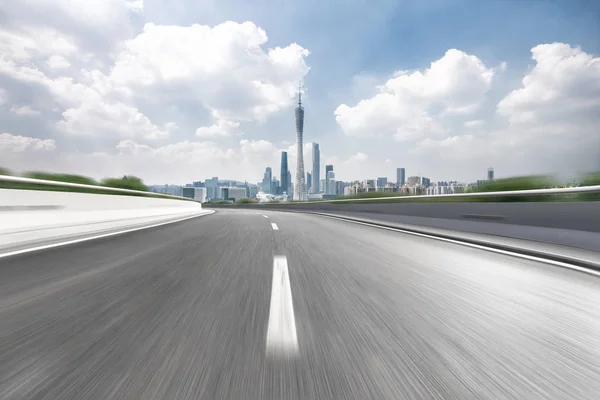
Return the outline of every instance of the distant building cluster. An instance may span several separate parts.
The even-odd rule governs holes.
[[[396,182],[390,182],[387,177],[381,177],[347,182],[336,180],[333,165],[326,165],[324,170],[326,178],[318,179],[320,175],[320,162],[319,145],[315,143],[313,147],[313,159],[312,172],[306,172],[306,180],[309,200],[330,199],[341,196],[355,196],[362,193],[375,192],[398,193],[398,195],[440,195],[464,193],[494,180],[493,168],[488,169],[487,179],[468,184],[451,181],[444,181],[432,182],[430,178],[416,175],[406,177],[405,168],[397,168]],[[194,199],[203,203],[218,202],[235,202],[245,198],[255,199],[259,201],[288,201],[293,198],[288,193],[294,193],[294,186],[287,163],[287,153],[282,151],[280,175],[286,177],[282,180],[272,175],[272,167],[266,167],[262,181],[255,184],[232,180],[221,180],[217,177],[191,183],[184,186],[172,185],[154,185],[149,187],[150,191],[180,196]]]
[[[213,177],[202,181],[197,181],[184,186],[170,185],[153,185],[149,187],[150,192],[163,193],[180,196],[196,200],[203,203],[218,202],[228,202],[232,203],[244,198],[255,198],[258,192],[258,185],[232,180],[221,180],[217,177]]]
[[[150,186],[150,191],[181,196],[203,202],[236,202],[244,198],[251,198],[260,201],[284,201],[293,200],[297,201],[329,199],[341,196],[355,196],[361,193],[376,192],[395,192],[400,194],[421,195],[440,195],[461,193],[494,180],[494,168],[487,169],[487,179],[470,184],[465,184],[454,181],[444,181],[432,182],[430,178],[419,175],[407,176],[405,168],[396,168],[396,183],[388,181],[388,177],[383,177],[345,182],[337,180],[333,165],[325,165],[323,177],[321,173],[321,165],[320,148],[318,143],[312,143],[312,170],[305,173],[303,156],[304,130],[304,119],[305,111],[301,101],[301,93],[299,89],[298,98],[298,105],[295,110],[297,157],[295,181],[292,181],[292,176],[288,166],[288,152],[282,151],[278,179],[270,166],[266,167],[261,181],[255,184],[230,180],[220,180],[214,177],[183,186],[169,185],[158,185]]]

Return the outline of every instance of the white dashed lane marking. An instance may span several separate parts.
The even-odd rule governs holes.
[[[275,256],[273,262],[273,275],[269,318],[267,331],[266,348],[267,354],[292,356],[298,354],[298,344],[292,297],[287,260],[286,256]]]

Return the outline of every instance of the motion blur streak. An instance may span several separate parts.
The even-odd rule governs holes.
[[[222,209],[211,215],[161,227],[0,260],[0,399],[483,399],[597,399],[600,392],[600,279],[578,272],[462,246],[306,214],[270,212],[266,221],[263,211]],[[267,357],[266,346],[274,256],[287,257],[299,354],[293,359]],[[282,228],[274,233],[271,222]]]

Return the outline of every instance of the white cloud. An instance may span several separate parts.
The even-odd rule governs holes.
[[[349,157],[349,158],[347,162],[363,162],[368,160],[368,155],[364,153],[360,152],[359,152]]]
[[[600,58],[584,52],[581,48],[562,43],[536,45],[531,51],[536,64],[525,76],[522,81],[522,87],[511,92],[497,104],[497,114],[508,119],[510,127],[504,131],[494,132],[491,136],[498,148],[519,148],[522,160],[516,155],[512,160],[519,166],[529,163],[537,163],[536,167],[559,172],[578,173],[600,169],[600,68]]]
[[[467,128],[475,128],[483,126],[485,123],[485,121],[480,119],[481,120],[473,120],[467,121],[464,123],[464,127]]]
[[[69,108],[62,113],[64,119],[58,123],[58,127],[64,132],[71,135],[96,136],[111,135],[111,134],[126,138],[142,138],[150,140],[167,138],[172,130],[177,128],[176,124],[172,122],[159,126],[153,123],[137,109],[119,102],[110,104],[100,101],[83,102],[78,108]]]
[[[449,49],[441,59],[433,62],[429,68],[422,72],[401,71],[378,88],[378,92],[375,96],[360,101],[356,106],[340,105],[335,111],[335,118],[345,133],[351,136],[370,137],[377,135],[389,136],[393,135],[398,141],[411,140],[429,136],[439,136],[446,132],[440,117],[450,115],[468,115],[478,110],[487,93],[490,89],[495,70],[487,67],[476,57],[455,49]]]
[[[522,80],[523,87],[508,94],[498,105],[497,110],[498,114],[509,118],[510,122],[535,124],[544,123],[550,120],[568,120],[577,124],[577,117],[582,114],[589,115],[593,112],[596,116],[595,121],[600,120],[600,113],[596,112],[600,109],[600,58],[584,52],[581,48],[562,43],[554,43],[535,46],[532,50],[532,58],[536,61],[536,65]]]
[[[56,144],[54,140],[48,139],[44,140],[30,137],[15,135],[8,133],[0,133],[0,152],[7,152],[20,153],[31,150],[32,151],[50,151],[56,149]]]
[[[67,55],[74,54],[77,50],[77,46],[73,37],[69,35],[62,33],[53,28],[36,26],[26,26],[21,27],[17,30],[8,30],[5,28],[0,28],[0,52],[4,57],[14,61],[26,61],[35,57],[57,55]]]
[[[49,59],[45,62],[50,68],[55,69],[60,69],[67,68],[71,66],[71,64],[65,57],[58,55],[55,54],[48,58]]]
[[[336,110],[336,118],[344,133],[354,136],[392,138],[402,142],[402,163],[419,169],[428,175],[457,179],[467,171],[481,170],[481,177],[490,165],[496,166],[500,176],[568,171],[574,173],[600,169],[600,99],[600,58],[568,44],[555,43],[536,46],[531,50],[535,65],[523,74],[522,87],[501,94],[502,86],[493,89],[498,101],[490,97],[495,74],[507,69],[505,62],[497,68],[488,68],[476,57],[452,49],[423,72],[402,71],[379,87],[376,95],[361,101],[353,107],[342,105]],[[378,160],[372,157],[368,168],[374,167]],[[379,157],[383,160],[385,152],[381,150]]]
[[[580,48],[561,43],[538,45],[530,50],[536,63],[524,76],[521,87],[510,92],[496,104],[497,117],[486,120],[473,120],[465,122],[466,131],[440,138],[429,137],[419,142],[412,152],[420,157],[432,156],[458,170],[475,167],[484,171],[484,167],[492,162],[503,175],[542,173],[577,174],[600,169],[600,99],[600,58],[584,52]],[[474,135],[464,134],[476,127],[486,129]]]
[[[201,127],[196,130],[196,136],[202,138],[206,138],[222,136],[230,136],[237,133],[240,123],[235,121],[218,120],[215,124],[207,127]]]
[[[143,0],[131,0],[127,2],[127,7],[131,10],[135,12],[143,12],[144,4]]]
[[[166,138],[176,125],[173,121],[160,126],[154,123],[135,106],[111,98],[110,94],[115,92],[107,82],[107,78],[98,70],[86,71],[80,76],[51,78],[39,69],[26,63],[10,60],[0,60],[0,72],[23,82],[40,85],[50,93],[54,101],[62,106],[62,112],[63,120],[56,124],[57,128],[67,134],[81,136],[114,137],[155,139]]]
[[[63,15],[67,16],[74,22],[86,26],[101,30],[108,30],[112,24],[123,24],[128,22],[129,13],[143,11],[143,0],[21,0],[22,5],[41,13],[53,13],[58,12]]]
[[[129,155],[143,157],[153,160],[159,164],[167,164],[176,161],[184,161],[188,160],[193,164],[199,162],[204,163],[230,159],[233,155],[234,151],[230,149],[222,149],[212,142],[185,141],[154,148],[150,146],[137,143],[131,140],[120,141],[117,147],[121,155]]]
[[[211,125],[198,128],[195,133],[200,137],[228,136],[238,133],[239,121],[263,120],[270,115],[293,105],[297,82],[309,71],[305,61],[309,51],[294,43],[288,46],[263,49],[268,39],[264,31],[251,22],[240,23],[228,22],[213,27],[196,25],[186,27],[146,24],[142,33],[119,44],[112,68],[104,71],[95,68],[97,59],[86,54],[76,60],[85,67],[66,76],[54,77],[45,73],[44,67],[64,70],[71,62],[64,56],[73,54],[77,48],[69,35],[52,32],[55,48],[40,40],[30,32],[26,34],[21,31],[7,33],[2,43],[11,51],[0,62],[0,73],[27,84],[43,86],[61,111],[63,119],[56,124],[57,128],[67,134],[81,136],[157,139],[168,137],[174,122],[156,123],[138,107],[137,102],[161,104],[184,103],[207,109],[215,119]],[[92,3],[91,10],[99,8],[98,21],[114,21],[111,10],[98,3]],[[84,21],[95,16],[84,12],[71,17]],[[59,6],[64,8],[67,4],[78,6],[80,0],[62,0]],[[119,0],[111,0],[115,5],[124,3]],[[42,7],[47,2],[37,0]]]
[[[20,116],[35,116],[40,115],[39,111],[35,110],[29,106],[25,105],[26,106],[12,106],[10,110],[13,113]]]
[[[218,120],[248,120],[263,119],[293,104],[298,81],[309,72],[304,59],[310,52],[295,43],[283,48],[278,47],[265,51],[262,46],[268,41],[266,32],[251,22],[238,23],[226,22],[213,27],[195,24],[187,27],[146,24],[142,33],[124,43],[122,51],[116,57],[115,65],[110,74],[110,80],[115,86],[127,88],[134,92],[152,92],[166,100],[181,99],[200,102]]]
[[[247,179],[251,182],[257,182],[266,166],[271,166],[277,176],[279,171],[279,150],[273,143],[263,140],[250,140],[242,139],[237,146],[229,148],[210,141],[191,141],[187,140],[157,147],[141,144],[131,140],[121,141],[117,146],[118,154],[105,156],[115,171],[123,171],[143,177],[148,181],[156,183],[167,182],[183,183],[204,178],[210,176],[233,179]]]

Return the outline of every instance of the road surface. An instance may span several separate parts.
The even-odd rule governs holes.
[[[249,210],[219,210],[213,214],[170,225],[72,245],[0,259],[0,399],[398,399],[597,399],[600,392],[600,279],[587,274],[471,248],[311,215]]]

